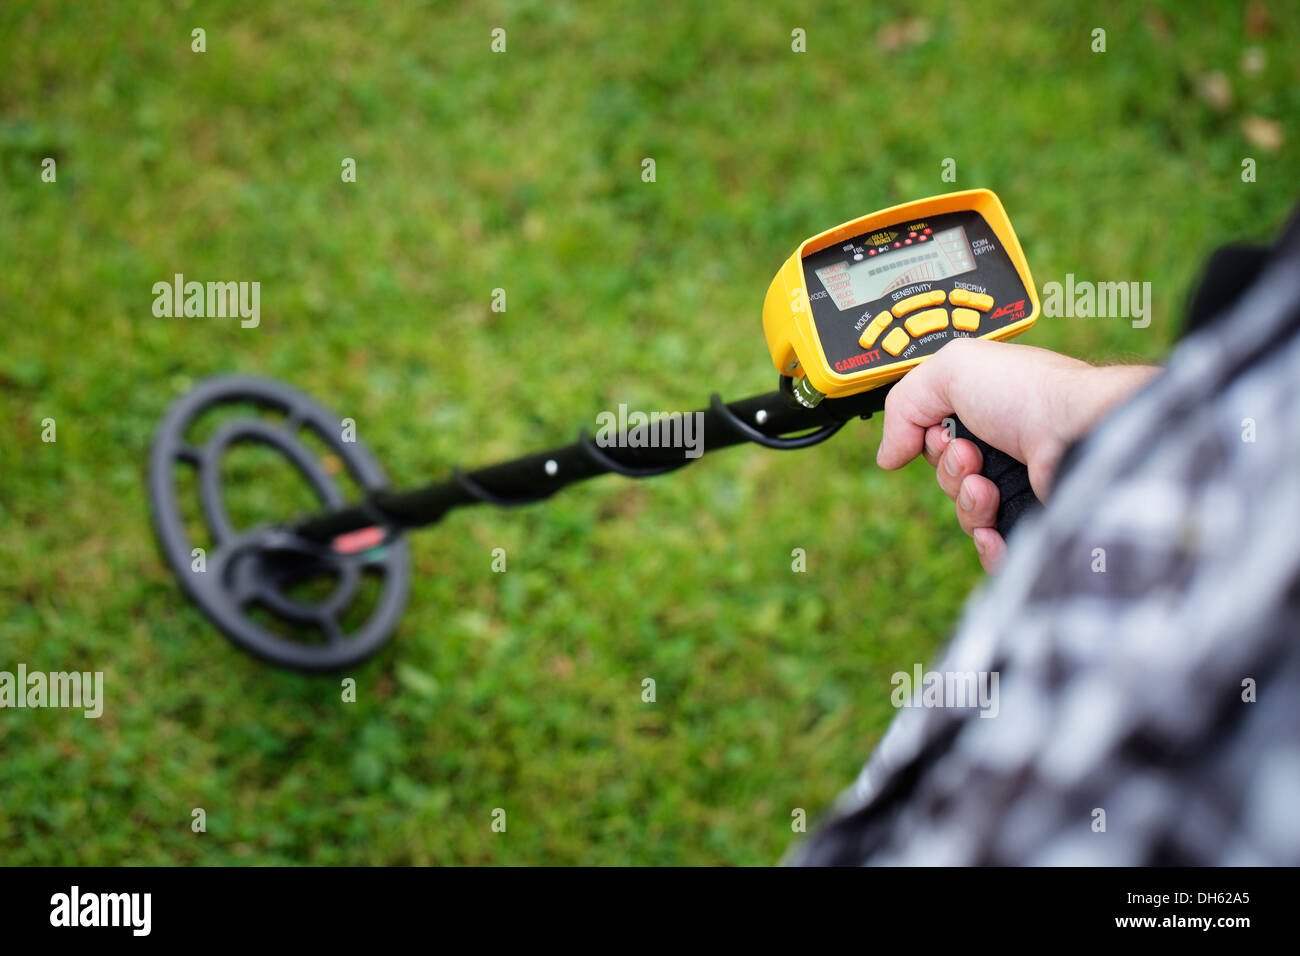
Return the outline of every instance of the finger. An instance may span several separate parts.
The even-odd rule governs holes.
[[[1000,499],[1000,494],[996,485],[988,479],[978,474],[972,474],[964,479],[956,496],[956,513],[960,525],[967,534],[973,535],[978,528],[995,528]]]
[[[1006,556],[1006,543],[997,531],[990,527],[977,528],[973,536],[977,552],[981,564],[987,574],[995,574]]]
[[[951,363],[939,360],[939,352],[893,385],[886,398],[881,441],[877,456],[877,465],[888,470],[900,468],[922,453],[928,428],[941,422],[944,417],[953,414],[947,395],[947,380]]]
[[[955,439],[949,443],[942,456],[936,469],[936,477],[941,488],[951,499],[956,500],[963,481],[970,475],[978,475],[982,468],[982,452],[971,442],[964,439]]]
[[[918,424],[914,419],[918,416],[912,408],[903,409],[910,401],[898,390],[900,386],[896,385],[887,396],[885,402],[881,440],[877,453],[877,466],[887,470],[897,469],[914,459],[924,448],[926,426],[933,423]],[[926,367],[923,363],[914,373]],[[905,376],[903,383],[909,381]]]
[[[940,459],[948,445],[948,433],[941,425],[932,425],[925,431],[925,442],[923,454],[927,462],[933,467],[938,467]]]

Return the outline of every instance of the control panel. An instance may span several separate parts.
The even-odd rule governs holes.
[[[803,242],[771,283],[764,306],[764,329],[776,369],[796,380],[794,395],[805,404],[815,404],[821,397],[854,394],[893,381],[955,337],[1009,338],[1028,328],[1038,316],[1039,303],[1023,252],[998,198],[989,190],[968,190],[909,203],[853,220]]]

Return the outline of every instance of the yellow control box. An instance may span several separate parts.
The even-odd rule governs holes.
[[[1039,316],[1039,300],[1024,254],[1001,202],[991,190],[975,189],[941,195],[888,208],[848,222],[805,240],[782,266],[769,287],[763,307],[764,334],[776,369],[795,380],[794,394],[805,404],[813,405],[823,397],[844,397],[894,381],[955,337],[1006,339],[1025,331]]]

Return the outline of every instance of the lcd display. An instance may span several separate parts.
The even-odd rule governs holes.
[[[958,226],[934,234],[925,241],[895,248],[888,246],[887,250],[873,255],[868,253],[859,261],[844,261],[815,270],[816,274],[839,310],[843,311],[881,298],[890,292],[914,283],[945,278],[974,270],[975,262],[963,227]]]

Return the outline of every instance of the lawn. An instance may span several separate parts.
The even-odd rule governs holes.
[[[924,464],[886,475],[873,466],[879,423],[857,423],[810,452],[731,449],[672,476],[637,483],[604,477],[531,509],[468,509],[412,539],[414,591],[396,638],[376,657],[345,675],[312,678],[271,669],[230,646],[183,598],[156,550],[141,478],[148,442],[167,404],[204,376],[236,370],[284,378],[349,417],[398,483],[569,441],[603,409],[698,409],[712,390],[737,399],[775,386],[759,320],[768,280],[801,238],[880,207],[953,189],[988,185],[1002,196],[1038,280],[1150,281],[1155,309],[1148,329],[1123,319],[1045,318],[1023,340],[1095,360],[1156,361],[1168,351],[1203,256],[1226,239],[1269,237],[1296,199],[1300,96],[1294,3],[1189,2],[1028,5],[1021,0],[953,4],[753,3],[103,4],[17,1],[0,6],[0,669],[104,671],[106,703],[98,721],[63,710],[0,710],[0,862],[16,864],[765,864],[790,847],[795,808],[816,819],[854,775],[891,718],[889,675],[932,659],[981,572]],[[261,322],[154,316],[152,286],[173,277],[261,282]],[[357,702],[342,701],[341,677],[356,679]],[[792,572],[793,549],[806,550],[807,573]],[[490,569],[495,548],[509,556],[505,574]],[[791,51],[794,29],[806,31],[807,53]],[[356,160],[356,183],[341,180],[343,159]],[[495,27],[506,29],[505,53],[490,49]],[[506,289],[507,311],[492,311],[493,289]],[[205,29],[206,53],[191,50],[193,29]],[[193,809],[205,809],[206,833],[191,830]]]

